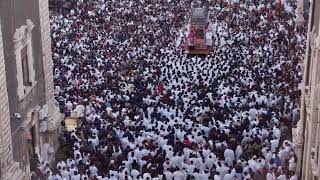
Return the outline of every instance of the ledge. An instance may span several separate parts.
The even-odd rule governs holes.
[[[23,89],[25,93],[21,96],[19,96],[19,100],[20,102],[24,100],[36,86],[37,85],[37,81],[33,81],[31,86],[23,86]]]

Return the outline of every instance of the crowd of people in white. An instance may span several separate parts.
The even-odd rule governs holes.
[[[51,30],[54,67],[55,95],[62,112],[67,116],[77,117],[82,124],[72,132],[65,131],[62,140],[71,145],[53,169],[44,161],[42,169],[48,180],[168,180],[264,180],[298,180],[295,170],[297,161],[291,139],[291,129],[299,119],[300,86],[302,79],[302,68],[301,63],[305,48],[306,35],[304,27],[295,27],[294,1],[264,0],[242,0],[235,2],[220,0],[204,0],[197,2],[190,0],[71,0],[60,7],[51,9]],[[206,57],[186,57],[176,42],[182,29],[186,26],[191,9],[197,7],[208,7],[212,24],[213,51]]]

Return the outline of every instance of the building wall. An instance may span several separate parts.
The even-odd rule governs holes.
[[[13,156],[15,161],[20,162],[21,167],[24,171],[28,170],[29,155],[27,153],[27,148],[24,131],[21,127],[22,123],[27,120],[27,113],[31,111],[36,105],[40,106],[45,103],[44,84],[44,76],[42,60],[42,52],[38,50],[41,48],[40,42],[40,34],[38,8],[38,4],[36,0],[30,0],[26,1],[22,0],[2,0],[0,3],[0,15],[3,19],[3,24],[2,28],[5,51],[4,53],[6,70],[7,81],[10,111],[11,117],[16,113],[20,114],[22,118],[11,118],[10,122],[13,142]],[[17,68],[16,63],[14,36],[17,29],[26,24],[27,19],[29,19],[33,22],[35,27],[32,30],[32,52],[34,60],[35,81],[37,82],[30,91],[29,93],[26,93],[24,98],[20,99],[18,95],[18,82],[16,74],[21,70]]]
[[[50,25],[49,18],[49,14],[48,1],[38,0],[39,2],[39,9],[40,23],[41,33],[41,42],[43,58],[43,64],[45,83],[45,95],[46,101],[48,105],[48,111],[50,118],[48,121],[49,122],[48,127],[48,131],[54,134],[57,133],[56,130],[59,129],[61,119],[62,119],[59,108],[55,104],[54,94],[53,91],[54,87],[53,78],[53,65],[51,48]],[[56,140],[50,139],[51,143],[52,142]]]
[[[60,113],[54,103],[53,90],[53,86],[51,50],[51,44],[49,23],[48,0],[0,0],[0,19],[2,23],[1,30],[2,30],[3,46],[4,51],[3,56],[5,70],[3,74],[6,80],[7,94],[9,101],[4,106],[8,106],[9,110],[7,114],[9,121],[12,139],[12,143],[13,160],[19,163],[21,169],[29,175],[29,159],[31,155],[28,151],[28,143],[27,138],[32,127],[35,127],[35,141],[36,151],[39,155],[43,154],[42,145],[47,143],[54,146],[53,140],[57,138],[61,117]],[[32,70],[29,74],[33,74],[34,80],[31,86],[26,88],[21,83],[22,72],[20,56],[17,53],[21,47],[22,42],[27,42],[28,46],[28,58],[30,62],[29,55],[33,59],[30,64]],[[44,105],[48,106],[47,118],[43,120],[47,122],[48,126],[44,132],[40,132],[39,112]],[[24,32],[30,30],[29,34]],[[0,105],[4,102],[0,101]],[[18,39],[25,39],[26,41]]]
[[[50,29],[48,0],[38,0],[39,6],[40,27],[41,31],[41,46],[43,62],[44,77],[45,83],[44,82],[45,88],[45,98],[46,104],[48,108],[48,118],[46,119],[47,125],[47,131],[43,135],[43,143],[49,144],[53,149],[57,149],[59,144],[57,136],[59,136],[60,132],[60,128],[61,120],[63,119],[63,115],[61,114],[55,99],[54,98],[54,94],[53,71],[53,65],[51,48],[51,44]]]
[[[320,1],[316,0],[311,0],[310,4],[308,32],[307,49],[304,61],[304,88],[302,92],[300,120],[298,124],[296,136],[296,149],[298,156],[298,172],[302,179],[315,180],[320,179],[320,131],[320,110],[319,112],[320,104],[320,29]]]
[[[26,115],[27,109],[36,105],[40,102],[41,104],[45,103],[44,94],[44,76],[42,60],[42,52],[38,50],[41,48],[40,39],[39,16],[37,12],[38,7],[37,0],[30,0],[26,1],[20,0],[2,0],[0,3],[0,16],[3,17],[3,28],[2,26],[3,33],[5,52],[5,62],[7,71],[5,72],[7,73],[10,104],[10,109],[14,112],[19,112],[24,118]],[[19,100],[16,89],[17,89],[17,80],[15,76],[17,72],[16,61],[14,50],[14,41],[13,37],[16,30],[23,25],[25,25],[28,18],[33,22],[35,26],[32,31],[32,43],[34,60],[35,78],[37,82],[34,92],[29,93],[23,100]],[[22,122],[23,121],[13,120],[11,122],[12,128],[13,133],[18,129]]]
[[[13,161],[11,129],[10,126],[10,116],[7,86],[5,69],[5,65],[3,45],[2,35],[1,28],[1,20],[0,22],[0,103],[1,101],[0,108],[0,179],[6,180],[7,179],[26,179],[25,175],[18,167],[18,163]]]

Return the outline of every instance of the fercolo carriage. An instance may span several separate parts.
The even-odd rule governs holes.
[[[194,8],[192,11],[191,17],[189,21],[187,29],[188,33],[186,39],[184,47],[184,53],[186,54],[203,55],[207,55],[211,51],[212,43],[212,33],[210,27],[209,14],[207,9],[205,8]]]

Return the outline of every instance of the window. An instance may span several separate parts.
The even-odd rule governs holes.
[[[28,149],[29,155],[30,157],[35,154],[35,149],[36,143],[35,139],[36,131],[35,126],[32,126],[27,133],[28,133],[27,135],[27,139]]]
[[[310,77],[309,77],[311,73],[310,66],[311,62],[312,58],[311,60],[312,54],[312,50],[309,44],[309,50],[307,60],[307,66],[305,70],[304,69],[304,73],[306,73],[306,85],[309,86],[310,82]]]
[[[311,33],[313,28],[314,23],[315,9],[316,3],[314,2],[312,3],[311,16],[311,20],[310,25],[311,23]]]
[[[20,101],[21,101],[33,90],[36,85],[35,76],[34,62],[32,41],[32,30],[34,27],[34,25],[31,20],[27,19],[26,24],[16,29],[13,40],[14,44],[14,51],[16,59],[15,58],[17,73],[16,75],[18,84],[17,89],[17,93]]]
[[[309,31],[313,32],[318,33],[319,28],[320,12],[319,7],[320,9],[320,1],[316,0],[315,1],[314,0],[312,4],[311,17],[311,30]]]
[[[313,26],[315,33],[319,34],[318,33],[319,29],[320,13],[320,8],[319,10],[320,6],[320,1],[317,0],[313,2],[316,4],[315,7],[313,14],[314,14],[313,21]]]
[[[31,84],[32,84],[30,80],[29,67],[27,46],[25,46],[21,51],[21,59],[22,69],[23,81],[23,85],[26,86],[31,86]]]

